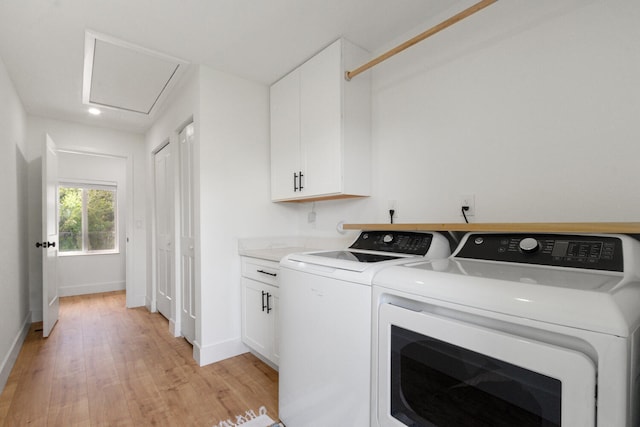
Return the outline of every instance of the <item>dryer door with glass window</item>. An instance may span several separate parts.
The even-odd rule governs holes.
[[[592,360],[582,353],[451,318],[445,317],[423,310],[409,309],[387,303],[379,305],[378,330],[378,419],[381,426],[418,426],[468,425],[493,427],[574,426],[594,426],[596,369]]]

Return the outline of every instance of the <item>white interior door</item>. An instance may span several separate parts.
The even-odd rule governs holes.
[[[182,292],[181,299],[181,333],[192,345],[195,340],[196,311],[195,294],[195,250],[194,213],[194,157],[195,131],[194,124],[190,123],[179,133],[180,159],[180,184],[181,188],[180,197],[180,255],[181,259],[180,288]]]
[[[59,301],[57,284],[58,236],[57,206],[58,200],[57,178],[58,170],[58,160],[56,146],[50,136],[46,135],[43,152],[42,165],[42,187],[43,199],[42,206],[43,242],[38,242],[41,246],[43,253],[43,276],[42,280],[43,292],[43,336],[48,337],[57,321],[59,314]]]
[[[168,144],[154,155],[155,165],[155,203],[156,245],[156,302],[158,311],[170,321],[174,321],[172,308],[174,299],[174,247],[173,236],[174,232],[173,207],[173,171],[171,153],[171,148]]]

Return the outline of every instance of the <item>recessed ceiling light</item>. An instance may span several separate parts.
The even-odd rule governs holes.
[[[93,115],[97,115],[96,116],[101,114],[101,111],[99,109],[92,107],[93,108],[89,108],[88,112]]]

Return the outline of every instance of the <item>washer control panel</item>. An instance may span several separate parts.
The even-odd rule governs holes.
[[[601,236],[546,234],[477,234],[473,233],[462,246],[454,257],[461,258],[531,264],[624,272],[622,243],[620,239],[616,237]]]
[[[430,233],[407,232],[399,231],[364,231],[350,247],[352,249],[357,249],[406,254],[413,255],[426,255],[430,248],[433,237]]]

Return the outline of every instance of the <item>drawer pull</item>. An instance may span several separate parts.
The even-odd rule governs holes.
[[[260,273],[275,277],[277,276],[277,273],[273,273],[262,270],[257,270],[258,273]]]

